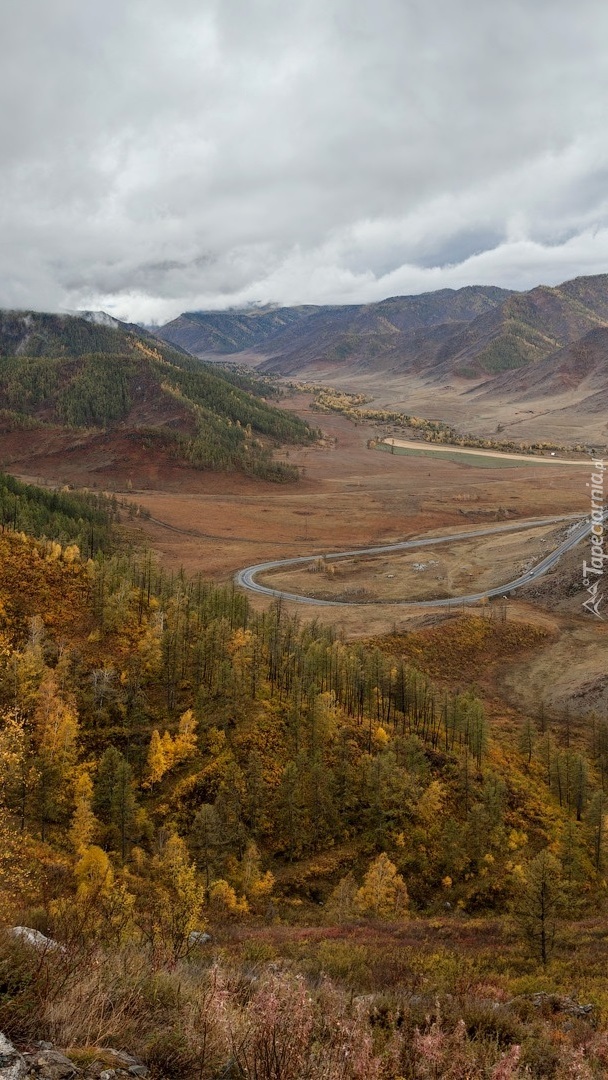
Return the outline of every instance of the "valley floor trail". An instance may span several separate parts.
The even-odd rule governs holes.
[[[441,444],[430,441],[402,439],[391,437],[382,440],[383,444],[391,447],[402,448],[407,450],[424,451],[431,453],[460,454],[468,456],[476,456],[530,464],[545,464],[567,466],[590,466],[589,457],[574,460],[554,457],[543,457],[536,455],[527,455],[496,450],[450,444]]]
[[[198,537],[209,540],[218,540],[224,542],[245,543],[260,544],[284,547],[300,546],[300,541],[289,541],[279,540],[275,541],[258,538],[238,536],[230,537],[223,535],[207,533],[193,528],[182,528],[169,523],[153,516],[148,516],[146,520],[152,523],[167,529],[174,533],[187,536]]]
[[[320,559],[331,561],[360,555],[379,555],[484,536],[527,529],[572,520],[572,515],[526,521],[436,537],[424,537],[388,545],[269,561],[245,568],[234,575],[236,584],[253,592],[271,597],[309,605],[338,607],[351,606],[364,606],[361,601],[332,600],[320,599],[274,589],[255,580],[260,573],[303,564]],[[588,518],[571,527],[567,538],[533,568],[509,582],[478,593],[439,599],[408,601],[381,601],[377,600],[364,602],[406,608],[450,607],[456,604],[472,604],[488,598],[504,595],[534,581],[554,566],[563,555],[591,533],[592,523]],[[608,520],[608,509],[604,514],[604,521]]]

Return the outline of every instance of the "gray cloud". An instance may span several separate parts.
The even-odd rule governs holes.
[[[351,302],[479,281],[521,288],[608,269],[608,148],[603,134],[608,93],[608,10],[597,1],[527,0],[304,0],[299,5],[277,0],[65,0],[26,0],[0,15],[0,305],[47,308],[101,307],[130,319],[164,320],[184,309],[271,300],[278,302]]]

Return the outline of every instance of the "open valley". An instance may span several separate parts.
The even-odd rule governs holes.
[[[608,6],[597,3],[422,2],[107,0],[99,4],[32,2],[2,6],[0,265],[0,1080],[608,1080],[608,215],[606,153]]]
[[[170,462],[151,470],[148,464],[118,458],[101,466],[96,456],[62,457],[60,480],[100,486],[142,506],[151,516],[130,521],[126,529],[153,548],[164,567],[227,583],[240,568],[263,561],[309,555],[394,543],[407,539],[561,516],[585,516],[588,502],[587,469],[553,462],[518,461],[510,469],[479,467],[471,461],[446,460],[438,451],[432,457],[397,455],[369,450],[368,442],[378,429],[366,422],[356,424],[342,415],[311,412],[309,395],[299,394],[281,403],[321,429],[325,437],[321,446],[290,447],[288,460],[299,467],[303,478],[296,484],[270,484],[241,477],[198,472]],[[568,522],[407,552],[340,561],[312,573],[315,563],[266,575],[271,586],[322,598],[340,598],[348,603],[336,609],[283,602],[298,618],[335,626],[348,639],[376,637],[398,628],[405,630],[444,624],[447,613],[428,609],[403,610],[400,602],[461,594],[501,584],[535,563],[563,537]],[[581,612],[580,568],[583,544],[537,584],[516,594],[507,602],[507,619],[524,624],[552,626],[547,641],[509,661],[499,677],[500,693],[519,709],[536,707],[540,699],[556,709],[568,700],[576,714],[608,704],[608,691],[602,675],[608,656],[608,639],[602,622]],[[32,458],[19,475],[30,480],[52,480],[58,460]],[[251,595],[253,608],[266,609],[271,600]]]

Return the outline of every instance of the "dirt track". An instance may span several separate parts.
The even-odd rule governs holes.
[[[588,458],[575,460],[553,457],[544,457],[537,455],[528,455],[462,446],[446,445],[418,440],[408,440],[392,437],[383,440],[386,444],[417,451],[427,451],[431,454],[442,453],[500,459],[510,461],[520,461],[526,463],[547,465],[583,466],[589,469],[590,463]]]

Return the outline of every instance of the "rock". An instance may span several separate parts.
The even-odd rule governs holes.
[[[141,1060],[122,1050],[116,1050],[112,1048],[108,1048],[103,1051],[106,1060],[110,1058],[111,1064],[119,1070],[119,1075],[147,1077],[149,1071]]]
[[[129,1072],[122,1068],[115,1069],[99,1061],[88,1067],[84,1074],[84,1080],[114,1080],[129,1080]]]
[[[211,935],[205,932],[191,931],[188,937],[188,944],[191,948],[209,943],[212,939]]]
[[[27,1065],[22,1055],[18,1053],[7,1038],[0,1032],[0,1080],[23,1080],[27,1075]]]
[[[110,1056],[115,1060],[115,1064],[127,1068],[131,1066],[141,1064],[141,1061],[123,1050],[117,1050],[113,1048],[104,1049],[103,1053],[106,1057]]]
[[[550,994],[542,992],[533,995],[531,999],[534,1006],[538,1008],[548,1008],[553,1012],[562,1012],[569,1015],[577,1017],[588,1017],[594,1010],[594,1004],[581,1004],[571,997]]]
[[[67,1057],[59,1051],[52,1048],[52,1044],[42,1042],[34,1044],[37,1048],[32,1052],[20,1054],[4,1036],[0,1033],[0,1080],[70,1080],[79,1076],[84,1080],[130,1080],[134,1077],[149,1077],[149,1070],[139,1059],[123,1051],[103,1048],[99,1048],[100,1059],[91,1063],[83,1072]]]
[[[39,931],[30,927],[16,926],[9,929],[8,933],[14,938],[22,941],[41,951],[58,950],[65,953],[65,948],[53,939],[46,936]]]
[[[57,1050],[42,1050],[25,1056],[25,1060],[30,1070],[30,1074],[40,1080],[69,1080],[77,1075],[77,1070],[73,1062]]]

